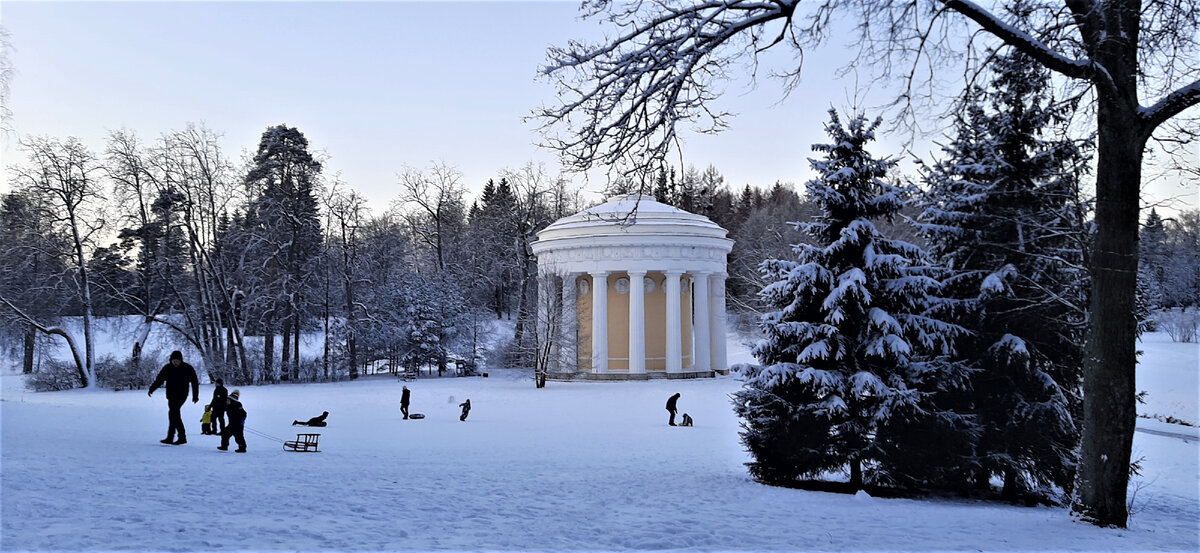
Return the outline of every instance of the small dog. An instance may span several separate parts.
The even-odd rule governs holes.
[[[691,416],[685,412],[682,417],[682,422],[681,420],[680,426],[690,427],[694,425],[694,422]]]

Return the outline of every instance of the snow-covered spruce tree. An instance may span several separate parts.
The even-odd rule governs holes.
[[[739,367],[745,378],[743,389],[734,394],[735,411],[742,420],[741,440],[755,459],[747,465],[756,480],[783,485],[798,479],[818,477],[830,470],[848,470],[852,487],[879,480],[885,442],[895,446],[912,433],[887,435],[889,431],[943,416],[932,403],[932,391],[965,381],[952,365],[927,361],[929,354],[947,354],[956,328],[925,315],[936,301],[929,293],[938,283],[924,274],[924,254],[917,246],[883,237],[871,221],[893,216],[904,204],[900,190],[884,180],[894,160],[873,158],[865,149],[879,124],[858,113],[844,126],[833,109],[826,130],[832,141],[812,147],[826,156],[809,162],[821,176],[807,183],[807,192],[823,211],[817,223],[794,223],[816,239],[816,245],[798,244],[794,249],[797,260],[766,260],[761,268],[769,283],[759,294],[774,310],[764,316],[760,324],[767,337],[752,350],[762,365]],[[916,452],[921,443],[908,443],[901,448]]]
[[[956,302],[949,320],[971,331],[957,343],[958,359],[972,368],[972,390],[966,402],[972,405],[982,432],[976,447],[976,486],[986,488],[992,475],[1003,478],[1002,498],[1051,499],[1072,488],[1080,440],[1081,374],[1087,276],[1082,254],[1086,244],[1078,180],[1086,162],[1083,144],[1057,136],[1073,106],[1056,102],[1050,93],[1048,71],[1022,54],[1009,49],[994,56],[990,85],[969,91],[954,140],[943,148],[946,157],[926,173],[928,188],[921,217],[935,257],[950,271],[943,293]]]

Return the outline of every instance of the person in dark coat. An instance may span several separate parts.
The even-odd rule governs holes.
[[[247,414],[240,400],[240,390],[235,390],[227,396],[225,412],[228,417],[228,421],[224,430],[221,435],[221,444],[218,449],[227,452],[230,439],[232,436],[236,441],[238,448],[234,452],[243,453],[247,451],[247,445],[244,436],[244,424]]]
[[[328,425],[325,421],[329,414],[329,411],[325,411],[320,416],[311,418],[305,422],[302,422],[298,420],[293,421],[292,425],[300,425],[318,427],[324,427]]]
[[[191,387],[193,404],[198,402],[199,386],[197,375],[193,367],[183,361],[182,353],[177,350],[171,353],[168,364],[163,367],[148,391],[148,396],[152,397],[155,390],[165,385],[169,409],[168,416],[169,420],[168,433],[166,438],[160,441],[165,444],[180,445],[186,443],[186,432],[181,415],[180,409],[187,399],[189,383]],[[177,433],[179,439],[175,439]]]
[[[676,426],[675,419],[678,410],[677,407],[677,402],[681,395],[680,393],[676,393],[669,398],[666,403],[666,408],[670,414],[669,425]]]
[[[463,403],[459,405],[462,409],[462,412],[460,417],[460,421],[465,421],[468,415],[471,408],[471,404],[469,399],[466,399]]]
[[[409,420],[410,391],[405,385],[402,389],[402,395],[400,405],[400,409],[404,420]]]
[[[210,403],[212,406],[213,429],[218,434],[223,433],[225,425],[225,406],[228,393],[226,388],[223,384],[223,379],[217,378],[216,385]]]

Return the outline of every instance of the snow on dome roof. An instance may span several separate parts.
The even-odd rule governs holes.
[[[596,271],[625,271],[629,270],[664,271],[668,270],[724,273],[726,258],[734,242],[726,237],[727,231],[707,218],[655,201],[651,195],[627,194],[614,197],[602,204],[558,220],[538,233],[537,240],[530,246],[538,259],[539,271],[563,274]]]
[[[590,228],[589,234],[676,234],[725,237],[726,231],[706,217],[688,212],[672,206],[655,201],[653,196],[633,193],[615,196],[604,203],[558,220],[539,233],[539,240],[552,239],[562,231]]]

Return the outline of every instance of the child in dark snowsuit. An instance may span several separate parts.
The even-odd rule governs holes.
[[[227,451],[231,436],[235,439],[239,447],[235,451],[241,453],[246,452],[246,442],[244,436],[244,423],[247,415],[240,401],[240,390],[235,390],[227,397],[225,412],[228,417],[228,421],[221,435],[222,439],[218,450]]]
[[[329,414],[328,411],[324,411],[320,416],[311,418],[307,421],[303,422],[296,420],[293,421],[292,425],[300,425],[316,427],[324,427],[328,425],[325,421]]]
[[[460,417],[460,421],[465,421],[471,408],[470,400],[466,399],[463,403],[459,405],[462,409],[462,413]]]
[[[223,433],[225,425],[225,421],[224,410],[228,393],[222,378],[217,378],[216,383],[210,403],[213,409],[212,421],[214,433],[219,434]]]
[[[213,422],[212,418],[213,413],[211,404],[205,405],[205,411],[202,415],[201,419],[202,425],[202,435],[212,435],[216,434],[213,428]]]

